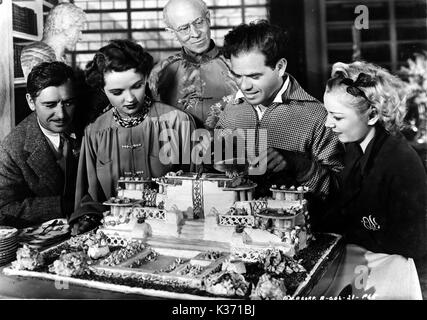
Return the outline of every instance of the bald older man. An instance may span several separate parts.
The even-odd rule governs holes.
[[[223,101],[223,98],[234,95],[237,89],[234,83],[228,76],[229,69],[222,55],[211,38],[210,21],[210,13],[205,3],[201,0],[170,0],[166,5],[163,12],[166,29],[173,33],[183,48],[180,52],[162,61],[153,69],[150,79],[150,87],[157,98],[167,104],[175,106],[192,115],[198,128],[215,127],[207,121],[212,106]]]

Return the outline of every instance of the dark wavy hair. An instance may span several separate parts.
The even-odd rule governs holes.
[[[95,55],[92,61],[87,64],[85,70],[85,76],[87,84],[94,88],[102,89],[105,85],[104,78],[104,74],[111,71],[122,72],[133,68],[147,78],[153,66],[153,57],[138,44],[130,40],[120,40],[118,39],[109,41],[109,44],[101,48]]]
[[[76,78],[73,69],[69,66],[62,62],[54,61],[56,62],[43,62],[37,65],[33,68],[28,76],[27,83],[27,91],[30,96],[34,99],[39,95],[41,91],[48,87],[53,86],[57,87],[60,86],[69,80],[73,80],[72,81],[75,86]]]
[[[247,52],[253,49],[259,49],[264,55],[266,60],[265,64],[271,68],[275,68],[276,64],[281,58],[285,58],[285,52],[287,41],[287,35],[285,31],[279,27],[271,24],[265,20],[260,20],[245,24],[240,24],[239,26],[235,27],[224,37],[223,55],[228,59],[232,56],[236,56],[242,52]]]

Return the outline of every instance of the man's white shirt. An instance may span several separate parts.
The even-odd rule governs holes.
[[[59,152],[60,140],[60,135],[61,134],[52,132],[44,128],[40,123],[39,119],[38,118],[38,123],[40,128],[42,132],[47,138],[51,143],[53,147],[54,147],[56,152]]]
[[[276,95],[273,101],[273,103],[283,103],[282,94],[286,91],[288,87],[290,81],[288,76],[286,80],[279,91]],[[259,120],[261,120],[268,106],[264,106],[260,104],[255,106],[254,107],[258,115]],[[240,99],[245,97],[242,91],[238,90],[236,94],[235,99]]]

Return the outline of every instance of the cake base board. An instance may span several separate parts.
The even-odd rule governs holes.
[[[117,284],[109,282],[62,276],[45,272],[18,270],[12,269],[9,265],[3,269],[3,273],[8,276],[17,276],[38,279],[48,280],[57,283],[68,283],[74,285],[103,290],[116,292],[126,294],[134,294],[149,297],[153,297],[173,299],[225,299],[223,296],[219,297],[194,294],[139,287]],[[309,272],[303,281],[299,284],[297,288],[290,298],[308,295],[313,287],[326,271],[328,267],[340,252],[342,247],[341,236],[333,234],[327,234],[334,237],[334,238]],[[154,247],[161,246],[168,248],[174,248],[186,250],[199,250],[203,247],[202,251],[215,250],[227,250],[228,245],[220,242],[208,241],[195,241],[164,237],[162,238],[154,238],[149,240],[148,244]],[[53,283],[52,284],[53,290],[57,291]]]

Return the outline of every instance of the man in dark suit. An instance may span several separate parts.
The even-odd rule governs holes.
[[[72,213],[74,200],[78,147],[71,125],[75,109],[76,93],[76,81],[73,69],[61,62],[45,62],[33,68],[28,77],[26,99],[33,112],[17,126],[12,131],[0,144],[0,225],[7,225],[20,228],[36,225],[55,218],[66,218]]]

